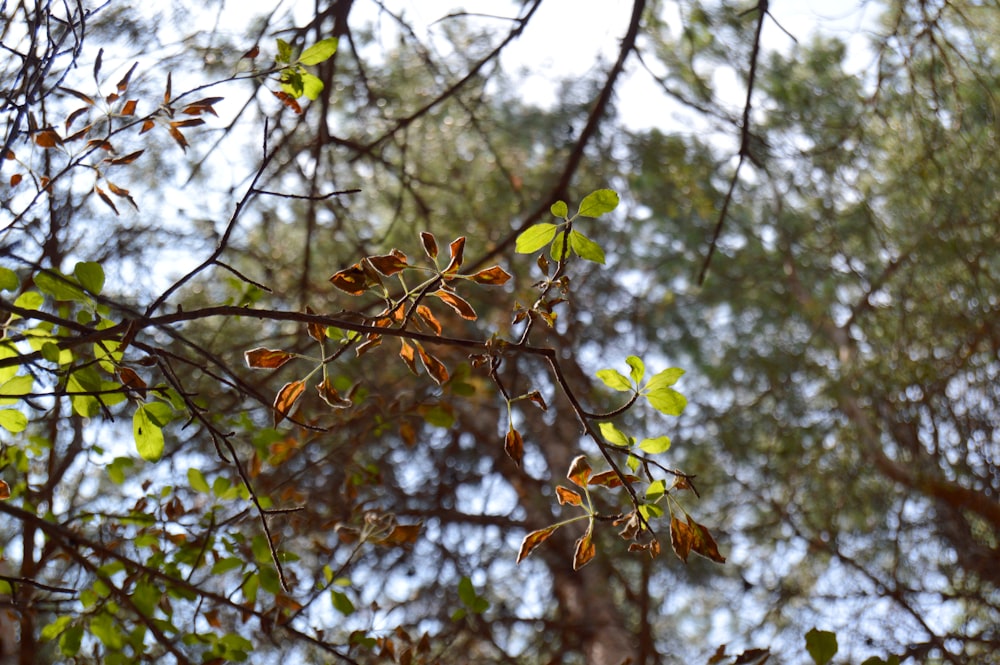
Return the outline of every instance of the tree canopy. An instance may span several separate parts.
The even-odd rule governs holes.
[[[866,35],[796,34],[777,3],[632,0],[585,13],[544,0],[488,4],[486,10],[347,0],[273,8],[187,3],[147,8],[111,3],[2,2],[0,85],[5,123],[0,195],[0,660],[15,663],[253,662],[434,663],[990,663],[1000,649],[1000,391],[1000,200],[997,179],[1000,13],[996,1],[865,2]],[[613,42],[591,45],[592,67],[568,75],[510,55],[556,11],[565,29],[545,39],[579,47],[583,25],[614,26]],[[629,121],[634,103],[663,111],[654,126]],[[552,98],[525,93],[541,77]]]

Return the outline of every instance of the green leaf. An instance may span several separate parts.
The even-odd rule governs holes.
[[[99,639],[108,649],[116,651],[122,649],[124,642],[120,632],[112,617],[106,614],[100,614],[91,619],[89,626],[91,633]]]
[[[603,437],[613,444],[625,447],[632,445],[632,439],[622,432],[613,424],[609,422],[599,423],[599,428]]]
[[[644,390],[652,391],[660,388],[674,385],[677,381],[686,371],[679,368],[669,368],[658,373],[652,377],[648,383],[644,386]]]
[[[238,557],[228,557],[219,560],[212,565],[211,572],[212,575],[219,575],[233,570],[240,569],[244,566],[244,561]]]
[[[64,300],[86,302],[90,299],[72,279],[53,270],[42,270],[35,275],[34,281],[39,290],[57,300]]]
[[[639,445],[640,449],[647,453],[654,454],[665,452],[670,449],[671,443],[670,437],[665,436],[661,436],[659,437],[643,439]]]
[[[125,470],[134,466],[134,462],[132,458],[126,457],[117,457],[105,467],[110,479],[117,485],[123,484],[125,479]]]
[[[290,95],[296,98],[301,97],[304,91],[302,76],[305,72],[299,69],[287,69],[282,72],[280,81],[282,89]]]
[[[99,295],[105,282],[105,274],[100,264],[95,262],[78,262],[74,268],[74,274],[76,278],[82,286],[94,295]]]
[[[605,255],[603,249],[595,242],[591,240],[578,231],[574,230],[570,234],[570,246],[577,255],[586,260],[601,264],[605,264]]]
[[[10,405],[15,404],[31,393],[33,386],[34,378],[30,375],[17,375],[0,385],[0,405]]]
[[[838,650],[838,646],[835,633],[828,631],[822,631],[814,628],[805,634],[806,648],[816,665],[825,665],[830,662]]]
[[[152,402],[144,406],[152,421],[161,428],[167,425],[173,418],[173,410],[171,406],[162,402]]]
[[[606,213],[614,210],[619,205],[619,196],[615,191],[608,189],[601,189],[593,192],[585,197],[581,203],[577,214],[583,217],[596,218]]]
[[[4,383],[14,377],[17,373],[19,369],[18,365],[10,365],[12,366],[0,367],[0,384]],[[0,359],[5,359],[19,357],[18,353],[11,342],[0,344]]]
[[[145,581],[140,581],[136,583],[130,596],[137,609],[145,616],[150,617],[154,614],[161,597],[163,593],[155,585]]]
[[[307,66],[321,63],[329,59],[336,52],[338,43],[338,38],[332,37],[320,41],[306,49],[298,58],[299,63]]]
[[[564,219],[568,217],[569,211],[567,204],[563,200],[559,200],[550,206],[550,211],[553,216]]]
[[[550,254],[553,260],[557,261],[561,261],[568,257],[568,253],[565,249],[565,245],[566,235],[564,231],[560,231],[555,237],[550,248]]]
[[[73,619],[65,614],[43,628],[40,635],[43,640],[50,641],[61,635]]]
[[[634,388],[630,380],[615,369],[604,369],[597,371],[596,376],[606,385],[616,391],[632,391]]]
[[[335,609],[345,616],[349,616],[355,612],[356,608],[350,599],[342,592],[331,589],[331,601]]]
[[[75,625],[68,628],[60,635],[59,644],[59,648],[62,655],[69,657],[73,657],[79,652],[81,645],[83,633],[83,627],[79,625]]]
[[[282,39],[277,39],[277,53],[275,59],[276,63],[290,63],[292,59],[292,48],[289,43]]]
[[[678,416],[682,414],[687,404],[686,398],[680,393],[673,389],[668,387],[664,387],[647,393],[646,397],[652,407],[661,413],[672,416]]]
[[[27,416],[23,413],[14,409],[5,409],[0,411],[0,426],[13,433],[17,433],[25,430],[27,426],[28,422]]]
[[[15,272],[5,267],[0,267],[0,290],[9,291],[16,291],[19,285],[19,281]]]
[[[521,233],[516,240],[515,249],[517,253],[529,254],[537,251],[552,241],[556,232],[557,226],[550,223],[540,223],[532,226]]]
[[[22,309],[39,310],[44,303],[44,298],[38,291],[26,291],[16,298],[14,304]]]
[[[304,73],[301,77],[302,87],[303,93],[305,97],[311,100],[317,99],[324,88],[323,80],[309,73]]]
[[[626,358],[626,363],[631,367],[630,376],[635,385],[640,385],[645,373],[645,367],[643,361],[635,356],[631,355]]]
[[[664,480],[660,479],[653,482],[646,490],[645,497],[648,501],[652,501],[654,502],[660,499],[666,492],[666,485]]]
[[[627,459],[626,463],[629,469],[634,472],[639,468],[640,462],[638,458],[634,455],[630,454]]]
[[[187,470],[187,475],[191,488],[195,491],[206,494],[210,493],[211,490],[202,472],[196,468],[192,467]]]
[[[471,608],[475,602],[477,595],[470,578],[466,576],[462,577],[458,585],[458,592],[460,600],[466,606]]]
[[[161,427],[156,424],[151,416],[147,405],[140,405],[135,412],[133,419],[133,431],[138,453],[145,461],[156,462],[161,458],[164,448],[164,437]]]

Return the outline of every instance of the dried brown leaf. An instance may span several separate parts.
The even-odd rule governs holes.
[[[435,238],[433,234],[429,232],[421,232],[420,235],[421,241],[425,252],[429,258],[434,259],[438,256],[438,246]]]
[[[416,356],[413,347],[403,339],[401,339],[401,347],[399,355],[413,374],[418,374],[416,363]]]
[[[34,134],[34,140],[37,145],[45,149],[52,148],[63,143],[62,139],[54,129],[49,128],[40,131]]]
[[[402,258],[395,254],[379,255],[367,258],[374,267],[377,270],[383,275],[390,276],[401,271],[408,266],[405,256]]]
[[[686,563],[693,544],[693,533],[689,525],[679,520],[671,514],[671,544],[675,553],[682,561]]]
[[[261,347],[244,352],[245,360],[248,367],[255,369],[276,369],[281,367],[295,357],[294,354],[281,350],[275,350]]]
[[[287,383],[280,389],[275,398],[273,407],[275,412],[274,417],[274,422],[275,428],[283,420],[288,417],[292,409],[305,390],[306,384],[305,380],[300,380]]]
[[[718,563],[726,563],[726,558],[720,554],[717,544],[709,531],[705,526],[698,523],[688,516],[687,521],[692,533],[692,542],[691,549],[698,554]]]
[[[575,458],[571,463],[567,476],[568,479],[579,487],[583,488],[586,487],[588,480],[591,475],[592,471],[586,456],[580,455]]]
[[[319,323],[307,322],[307,332],[310,337],[316,341],[323,342],[326,338],[325,327]],[[314,315],[316,312],[310,307],[306,305],[305,313],[309,315]]]
[[[130,116],[134,115],[137,104],[137,100],[133,99],[126,102],[122,109],[121,114],[123,116]]]
[[[403,525],[398,524],[393,527],[389,534],[382,538],[374,541],[377,544],[390,547],[407,546],[413,545],[416,541],[422,528],[422,524],[418,523],[417,524]]]
[[[536,390],[529,393],[525,396],[527,399],[537,405],[543,412],[547,410],[547,404],[544,399],[540,392]]]
[[[111,192],[117,196],[124,198],[138,211],[138,207],[134,199],[130,195],[129,190],[120,187],[107,180],[107,184]]]
[[[99,187],[95,185],[94,190],[98,195],[102,201],[103,201],[113,210],[116,215],[119,215],[119,211],[110,197]]]
[[[611,489],[622,486],[622,481],[620,476],[613,470],[609,470],[593,475],[588,482],[589,485],[599,485]],[[630,483],[640,481],[640,478],[631,474],[626,474],[626,478]]]
[[[259,54],[260,50],[259,45],[254,45],[253,47],[242,55],[240,59],[252,59],[256,58]]]
[[[87,113],[90,109],[87,106],[77,109],[68,115],[65,121],[64,126],[67,131],[75,120],[82,115]]]
[[[138,64],[136,61],[128,71],[124,77],[117,83],[117,89],[119,93],[123,93],[128,87],[131,77],[135,70]]]
[[[440,289],[432,294],[448,305],[462,317],[467,320],[477,320],[477,315],[471,304],[453,292],[444,289]]]
[[[163,104],[168,106],[172,98],[172,72],[168,72],[168,76],[166,84],[165,92],[163,98]]]
[[[8,484],[4,481],[0,479],[0,500],[8,499],[11,495],[10,488]]]
[[[272,91],[273,94],[287,107],[293,110],[297,114],[302,114],[302,108],[295,98],[288,94],[282,91]]]
[[[180,111],[187,115],[200,115],[203,113],[208,113],[217,116],[217,114],[213,107],[224,99],[223,97],[211,97],[198,100],[187,105]]]
[[[95,103],[93,99],[87,95],[79,91],[66,87],[60,86],[58,89],[63,92],[67,93],[73,96],[91,106],[93,106]]]
[[[417,345],[417,351],[420,357],[421,361],[428,373],[434,381],[440,385],[444,384],[449,379],[449,374],[444,364],[434,356],[427,353],[422,346]]]
[[[12,188],[16,186],[23,180],[23,174],[15,173],[10,177],[9,184]]]
[[[185,152],[189,145],[186,139],[180,131],[174,126],[169,126],[168,129],[170,135],[175,141]]]
[[[86,137],[90,132],[93,127],[93,124],[88,124],[80,130],[66,137],[65,142],[67,143],[82,139]]]
[[[430,309],[425,305],[418,305],[416,313],[419,319],[429,326],[434,333],[441,336],[443,329],[439,321]]]
[[[315,386],[321,399],[332,408],[338,409],[349,408],[353,406],[352,400],[342,397],[334,387],[328,378]]]
[[[338,272],[329,278],[335,287],[351,295],[360,296],[368,289],[368,284],[365,273],[359,264],[354,265]]]
[[[596,547],[593,541],[593,521],[591,521],[585,534],[577,540],[574,555],[573,566],[574,570],[578,570],[591,561],[596,554]]]
[[[546,540],[559,528],[558,525],[554,525],[528,533],[523,540],[517,558],[516,563],[518,564],[528,556],[535,549]]]
[[[155,126],[155,122],[151,119],[146,119],[143,123],[140,130],[140,135],[149,131]]]
[[[464,260],[464,250],[466,239],[463,235],[450,243],[449,247],[450,251],[451,259],[443,274],[447,276],[457,273]]]
[[[513,277],[498,265],[480,271],[470,276],[470,279],[478,283],[490,285],[503,285]]]
[[[128,367],[120,367],[118,370],[119,379],[123,385],[135,391],[144,399],[146,395],[147,387],[146,383],[135,371]]]
[[[200,118],[191,118],[183,120],[173,121],[169,123],[171,127],[180,128],[186,128],[190,127],[199,126],[205,124],[204,120]]]
[[[576,492],[562,486],[557,486],[556,489],[557,500],[560,505],[569,504],[575,506],[582,506],[582,497]]]
[[[523,436],[512,425],[505,437],[504,451],[511,458],[517,467],[520,467],[523,458],[524,448]]]

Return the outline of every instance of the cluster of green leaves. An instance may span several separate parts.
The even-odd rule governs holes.
[[[601,264],[605,264],[605,254],[603,249],[591,239],[572,227],[578,218],[597,218],[616,209],[619,203],[619,195],[614,190],[601,189],[590,193],[582,200],[576,213],[571,218],[567,203],[560,200],[551,205],[550,213],[563,221],[556,224],[545,222],[535,224],[524,230],[516,239],[515,250],[519,253],[530,254],[550,245],[550,255],[554,261],[563,262],[569,255],[570,251],[583,259]]]

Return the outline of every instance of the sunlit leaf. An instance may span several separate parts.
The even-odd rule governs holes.
[[[571,463],[570,467],[567,474],[567,478],[579,487],[585,488],[592,473],[592,469],[585,455],[579,455]]]
[[[329,59],[337,51],[338,39],[334,37],[324,39],[305,49],[299,57],[298,62],[307,66],[319,64]]]
[[[504,448],[505,452],[514,462],[516,466],[520,467],[523,458],[524,446],[523,438],[519,431],[511,425],[505,437],[505,443]]]
[[[441,361],[432,355],[428,354],[422,347],[418,345],[417,350],[422,363],[430,376],[440,385],[447,382],[449,375],[447,369]]]
[[[528,533],[524,538],[520,547],[516,562],[518,564],[528,556],[535,549],[552,535],[560,526],[554,525]]]
[[[550,206],[550,211],[553,216],[564,219],[568,217],[569,211],[567,204],[563,200],[558,200]]]
[[[355,612],[355,607],[351,600],[342,592],[335,589],[331,589],[331,601],[334,608],[339,612],[345,616],[349,616]]]
[[[567,259],[569,255],[565,244],[566,238],[565,230],[561,230],[553,239],[550,249],[550,255],[554,261],[561,262]]]
[[[474,274],[469,277],[472,281],[483,284],[492,285],[504,285],[512,276],[499,266],[492,266],[492,267],[484,269]]]
[[[148,405],[143,404],[138,407],[133,417],[133,432],[138,454],[146,461],[155,462],[161,458],[164,450],[164,439],[162,428],[154,422]]]
[[[250,368],[257,369],[276,369],[282,366],[294,358],[294,354],[281,350],[267,349],[262,347],[246,351],[244,355],[246,363]]]
[[[275,412],[274,417],[274,425],[276,426],[289,415],[294,405],[302,395],[306,386],[304,379],[287,383],[279,390],[274,401],[273,407]]]
[[[588,525],[587,532],[576,541],[573,563],[573,569],[578,570],[591,561],[596,556],[596,547],[593,541],[593,520]]]
[[[666,493],[666,485],[664,480],[660,479],[650,484],[645,493],[646,500],[654,502],[656,501]]]
[[[95,262],[78,262],[74,268],[74,275],[81,285],[90,292],[95,295],[99,295],[103,288],[105,281],[105,275],[103,269],[99,263]]]
[[[313,100],[317,99],[324,89],[324,83],[320,78],[307,72],[301,75],[302,93],[307,99]]]
[[[19,280],[16,273],[12,270],[8,268],[0,266],[0,290],[13,292],[17,290],[19,286]]]
[[[696,522],[688,515],[687,520],[692,535],[691,546],[691,550],[709,559],[718,563],[725,563],[726,558],[720,554],[716,542],[706,527]]]
[[[341,396],[331,382],[328,377],[316,386],[320,398],[327,404],[333,408],[339,409],[346,408],[353,406],[352,400]]]
[[[645,395],[651,406],[665,415],[678,416],[682,414],[687,404],[687,400],[683,395],[672,388],[664,387],[649,392]]]
[[[601,189],[593,192],[585,197],[581,203],[577,214],[583,217],[595,218],[614,210],[619,205],[619,196],[615,191],[608,189]]]
[[[639,448],[646,453],[655,454],[666,452],[671,447],[671,439],[667,436],[661,436],[659,437],[642,439],[639,444]]]
[[[632,443],[631,439],[617,428],[613,423],[607,422],[601,422],[598,426],[603,437],[613,444],[624,447],[629,447]]]
[[[603,369],[596,372],[596,376],[606,385],[616,391],[629,391],[633,390],[633,386],[629,379],[615,369]]]
[[[451,275],[456,273],[464,261],[464,250],[467,239],[463,236],[456,239],[450,243],[449,248],[451,257],[448,265],[443,272],[444,275]]]
[[[187,470],[187,475],[190,487],[195,491],[200,493],[209,494],[211,490],[202,472],[196,468],[192,467]],[[243,561],[236,559],[241,563]],[[213,567],[213,574],[215,571]]]
[[[806,648],[816,665],[825,665],[831,661],[838,651],[838,645],[835,633],[828,631],[821,631],[814,627],[805,634]]]
[[[367,290],[368,282],[365,273],[360,264],[354,264],[354,265],[338,272],[333,275],[329,279],[337,288],[351,295],[360,296]]]
[[[540,223],[532,226],[521,233],[516,240],[515,249],[516,253],[532,253],[542,248],[552,241],[556,234],[557,226],[549,223]]]
[[[477,315],[471,304],[453,292],[441,289],[432,294],[448,305],[463,318],[469,320],[477,320]]]
[[[595,242],[576,230],[571,231],[569,239],[572,250],[579,256],[584,259],[600,264],[605,264],[605,255],[603,249]]]
[[[130,116],[134,115],[137,105],[137,100],[133,99],[126,102],[121,111],[119,115],[126,116]]]
[[[439,321],[430,309],[425,305],[418,305],[416,313],[418,318],[430,328],[435,334],[440,335],[442,334],[443,329]]]
[[[622,480],[618,473],[613,470],[610,470],[595,474],[589,479],[588,484],[592,486],[603,486],[610,489],[622,486]],[[625,477],[628,482],[632,483],[640,481],[640,478],[631,474],[626,474]]]
[[[630,378],[635,385],[640,385],[644,377],[645,371],[645,367],[643,361],[639,358],[633,355],[631,355],[626,358],[626,362],[631,369],[630,374]]]
[[[4,409],[0,411],[0,426],[12,433],[18,433],[24,431],[27,427],[28,423],[28,419],[26,415],[20,411],[15,409]]]
[[[654,375],[644,387],[643,385],[643,390],[650,391],[674,385],[677,381],[686,371],[679,368],[669,368]]]
[[[424,231],[420,233],[420,239],[426,254],[429,258],[434,259],[438,256],[438,246],[435,237],[429,232]]]
[[[581,495],[574,491],[562,486],[556,486],[556,492],[557,500],[560,505],[569,504],[575,506],[582,506],[582,499]]]
[[[390,276],[399,272],[409,266],[405,257],[398,254],[387,254],[378,256],[368,257],[368,259],[375,268],[382,274],[386,276]]]

